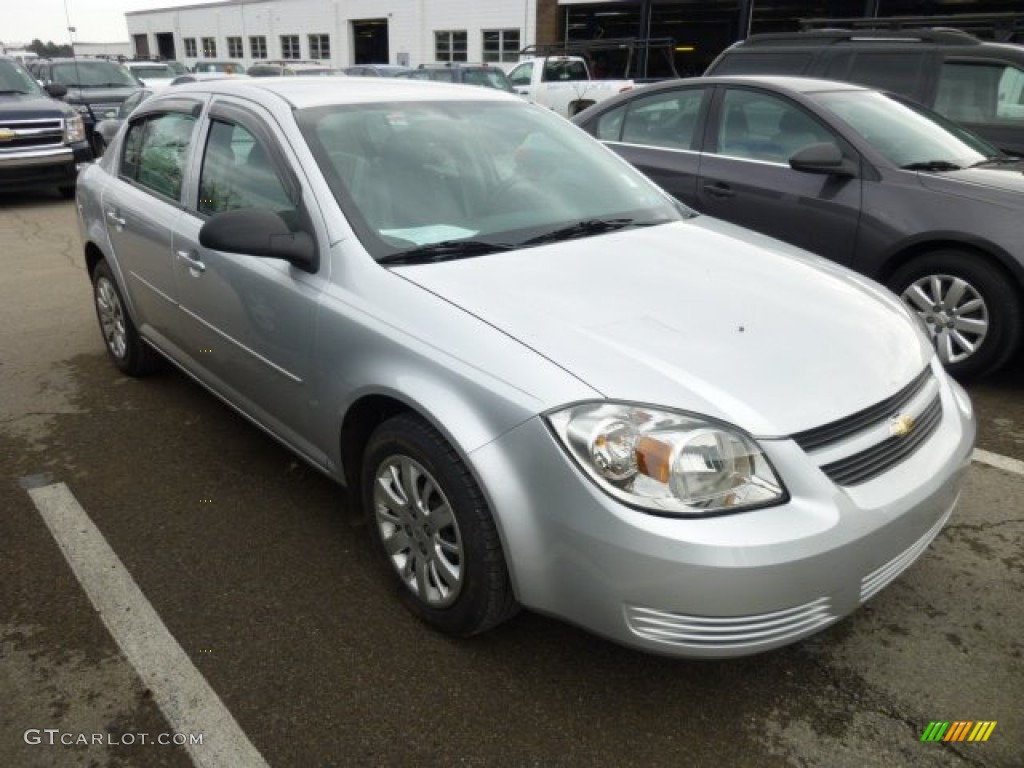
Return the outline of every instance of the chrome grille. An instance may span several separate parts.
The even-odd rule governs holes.
[[[832,613],[830,599],[825,596],[805,604],[774,612],[749,616],[723,617],[691,616],[629,605],[625,606],[625,617],[630,630],[639,637],[676,646],[700,649],[733,649],[791,640],[804,636],[839,619]]]
[[[920,415],[912,432],[905,437],[890,437],[870,448],[838,461],[823,466],[822,470],[838,485],[855,485],[866,482],[883,473],[909,456],[933,433],[940,423],[942,414],[941,401],[938,394]]]
[[[0,142],[0,155],[7,152],[44,148],[59,147],[63,146],[64,127],[62,118],[45,118],[41,119],[13,120],[0,120],[0,128],[15,132],[14,138]]]

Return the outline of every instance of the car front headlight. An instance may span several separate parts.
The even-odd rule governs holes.
[[[596,402],[571,406],[545,415],[550,427],[583,470],[606,492],[626,504],[660,514],[680,516],[705,516],[742,511],[786,502],[789,495],[762,451],[750,437],[726,424],[693,415],[626,403]]]
[[[82,117],[78,115],[66,117],[64,121],[64,139],[65,143],[71,143],[80,142],[85,140],[85,126]]]

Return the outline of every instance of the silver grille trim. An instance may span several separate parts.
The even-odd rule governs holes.
[[[909,547],[891,560],[862,578],[860,590],[860,601],[864,602],[871,598],[895,579],[921,556],[948,521],[955,505],[951,505],[944,515],[922,536]]]
[[[779,611],[751,616],[723,617],[692,616],[629,605],[625,605],[625,616],[628,627],[638,637],[679,647],[699,649],[740,649],[746,647],[763,647],[769,643],[782,643],[810,634],[840,618],[832,613],[830,598],[820,597],[808,603]]]

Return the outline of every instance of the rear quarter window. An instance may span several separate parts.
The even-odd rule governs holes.
[[[919,98],[923,82],[923,71],[927,53],[876,51],[865,51],[855,52],[846,51],[837,53],[829,62],[824,71],[824,78],[843,80],[897,93],[912,98]]]

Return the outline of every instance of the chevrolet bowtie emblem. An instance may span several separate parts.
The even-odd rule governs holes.
[[[916,424],[915,420],[912,416],[900,414],[896,414],[889,419],[889,432],[892,437],[903,437],[912,432]]]
[[[17,132],[10,129],[0,128],[0,141],[10,141],[17,137]]]

